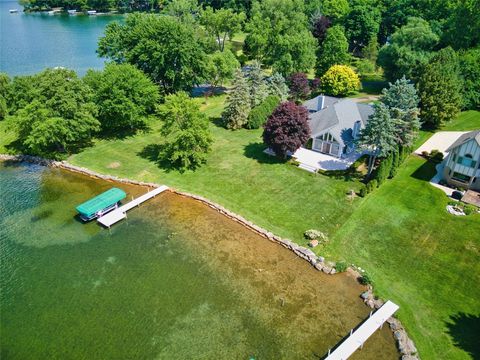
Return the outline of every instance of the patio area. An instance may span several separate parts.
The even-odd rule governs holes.
[[[294,158],[300,163],[299,167],[308,171],[313,172],[319,170],[325,170],[329,171],[336,170],[345,170],[359,158],[363,154],[353,152],[345,157],[339,158],[324,154],[314,151],[303,148],[299,148],[292,156]]]

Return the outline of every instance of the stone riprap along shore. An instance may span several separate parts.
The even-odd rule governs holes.
[[[170,188],[169,190],[181,196],[185,196],[200,202],[212,208],[231,219],[239,223],[273,242],[275,242],[292,251],[301,258],[307,261],[317,270],[330,275],[336,274],[335,262],[326,262],[324,258],[316,254],[311,250],[305,247],[299,245],[288,239],[284,239],[258,226],[241,216],[230,211],[222,206],[211,201],[201,196],[180,191]],[[85,168],[76,166],[64,161],[56,161],[34,156],[24,155],[12,155],[0,154],[0,161],[28,162],[40,165],[60,168],[100,179],[122,183],[148,187],[157,187],[161,186],[160,184],[121,178],[114,176],[101,174]],[[398,349],[402,356],[401,360],[412,360],[419,359],[416,348],[413,341],[409,337],[405,329],[401,323],[397,318],[392,317],[386,320],[396,340]],[[372,286],[367,284],[367,290],[360,295],[366,305],[373,309],[379,309],[384,303],[384,301],[375,297]],[[361,273],[353,267],[348,267],[346,271],[352,276],[359,280],[362,276]]]

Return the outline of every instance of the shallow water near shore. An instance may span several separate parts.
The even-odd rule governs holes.
[[[1,359],[241,359],[318,359],[369,314],[369,310],[358,297],[364,288],[346,274],[329,276],[314,270],[310,265],[279,245],[271,242],[199,202],[167,192],[129,212],[127,220],[114,226],[109,232],[93,222],[84,224],[76,220],[74,206],[113,186],[122,187],[130,197],[147,192],[146,188],[102,181],[61,170],[32,165],[0,163],[0,245]],[[358,359],[398,359],[392,333],[384,326],[351,358]]]

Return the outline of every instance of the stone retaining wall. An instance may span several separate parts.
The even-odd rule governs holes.
[[[258,226],[241,216],[230,211],[222,206],[211,201],[201,196],[180,191],[173,189],[169,189],[172,193],[199,201],[234,221],[239,223],[260,235],[294,252],[296,255],[310,263],[314,268],[326,274],[335,274],[336,270],[334,264],[326,263],[324,258],[316,255],[313,251],[305,247],[299,245],[288,239],[284,239]],[[76,166],[64,161],[56,161],[28,155],[10,155],[0,154],[0,160],[20,162],[28,162],[46,166],[55,167],[83,174],[92,177],[110,181],[149,187],[159,187],[160,184],[144,182],[121,178],[114,176],[100,174],[86,168]],[[402,360],[414,360],[419,359],[416,348],[412,340],[408,336],[405,329],[397,318],[391,317],[387,321],[396,340],[398,349],[402,356]],[[383,300],[379,299],[374,296],[372,287],[369,284],[367,290],[360,295],[366,305],[373,309],[378,309],[384,304]],[[346,271],[357,279],[362,276],[356,269],[349,267]]]

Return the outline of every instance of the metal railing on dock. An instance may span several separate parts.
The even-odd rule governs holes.
[[[345,360],[353,354],[359,347],[362,348],[367,339],[379,328],[381,328],[385,321],[390,317],[398,310],[399,306],[390,301],[388,301],[375,312],[370,314],[370,317],[354,331],[352,329],[349,336],[332,352],[329,350],[328,354],[325,358],[325,360]]]
[[[163,185],[133,200],[126,204],[121,206],[105,215],[97,219],[99,223],[109,228],[114,224],[125,218],[127,211],[133,208],[163,192],[169,188]]]

